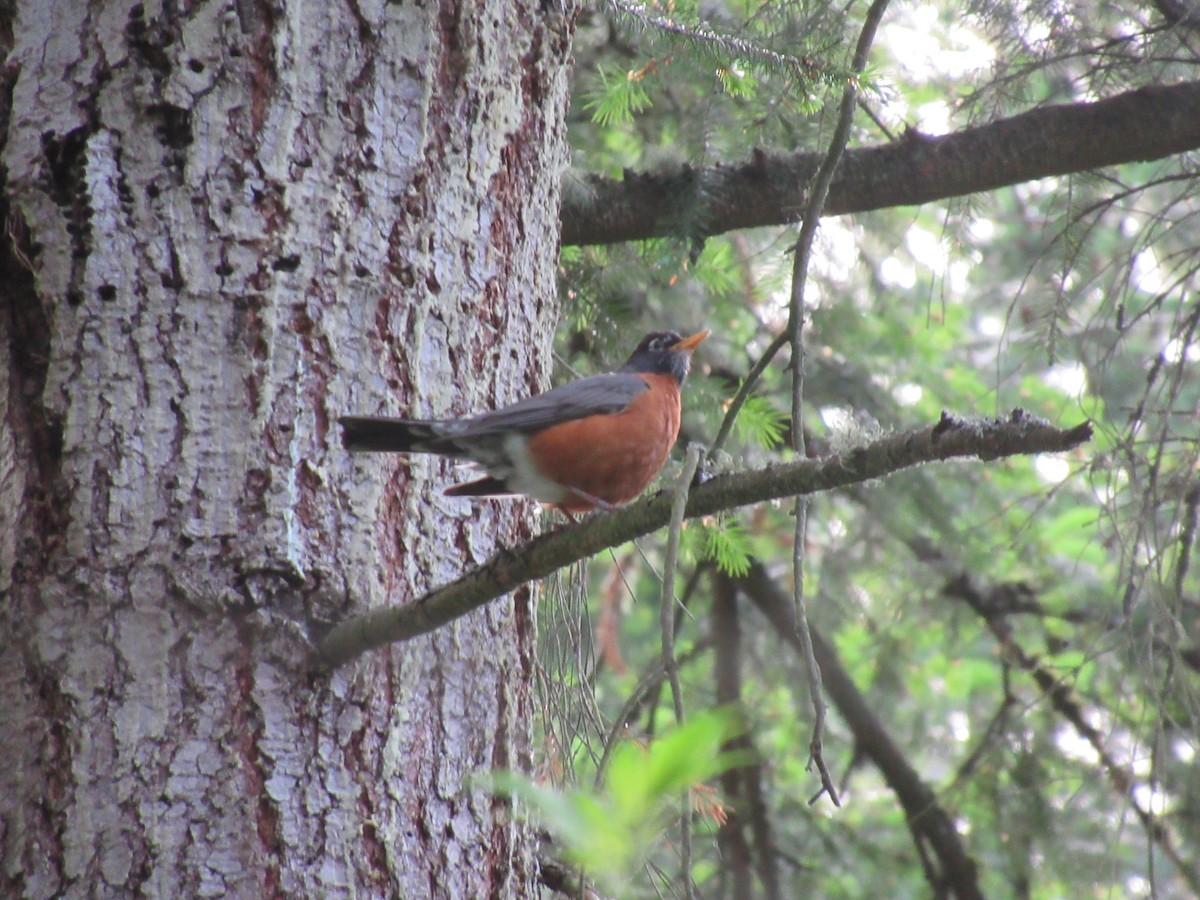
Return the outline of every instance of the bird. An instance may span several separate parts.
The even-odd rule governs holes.
[[[448,486],[443,493],[457,497],[529,496],[568,515],[617,508],[641,494],[662,469],[677,439],[681,414],[681,389],[689,372],[692,353],[710,332],[705,330],[684,337],[674,330],[647,333],[619,371],[582,378],[499,409],[464,418],[429,420],[357,416],[340,417],[344,447],[353,452],[425,453],[468,460],[487,474],[480,479]]]

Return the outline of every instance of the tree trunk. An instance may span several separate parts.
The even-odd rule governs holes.
[[[438,461],[351,457],[342,450],[335,417],[344,413],[456,414],[523,396],[543,383],[548,370],[570,19],[557,5],[490,0],[476,4],[200,2],[188,4],[23,0],[0,11],[0,40],[12,42],[0,84],[0,210],[6,224],[0,268],[0,617],[9,645],[0,658],[0,894],[7,896],[526,896],[536,891],[532,833],[469,779],[479,769],[529,767],[534,596],[527,590],[403,647],[378,652],[330,676],[310,669],[311,639],[322,627],[373,604],[402,603],[529,532],[530,506],[445,499],[439,492],[452,473]]]

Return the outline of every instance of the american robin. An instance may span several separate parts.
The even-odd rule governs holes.
[[[484,478],[447,487],[445,494],[453,496],[491,496],[524,494],[570,514],[612,508],[636,497],[660,471],[676,441],[680,423],[680,390],[689,370],[691,354],[710,332],[703,331],[684,338],[672,330],[649,333],[618,372],[583,378],[503,408],[467,418],[429,421],[351,416],[341,418],[344,446],[349,450],[429,453],[468,459],[488,474]]]

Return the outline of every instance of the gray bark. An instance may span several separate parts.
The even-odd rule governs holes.
[[[529,534],[532,507],[442,498],[449,471],[438,461],[348,456],[333,422],[343,412],[443,415],[488,407],[527,394],[546,381],[564,136],[569,19],[515,1],[460,4],[201,2],[185,5],[23,0],[6,12],[12,44],[0,89],[0,174],[5,221],[0,287],[0,624],[10,641],[0,663],[0,892],[6,896],[529,896],[537,881],[530,831],[469,779],[480,770],[529,767],[535,595],[525,589],[432,635],[326,676],[310,670],[312,634],[356,611],[407,601]]]

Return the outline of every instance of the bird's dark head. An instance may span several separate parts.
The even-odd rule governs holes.
[[[672,375],[681,386],[689,371],[692,352],[709,335],[709,331],[705,330],[685,337],[674,331],[661,331],[653,332],[645,336],[623,367],[622,371]]]

